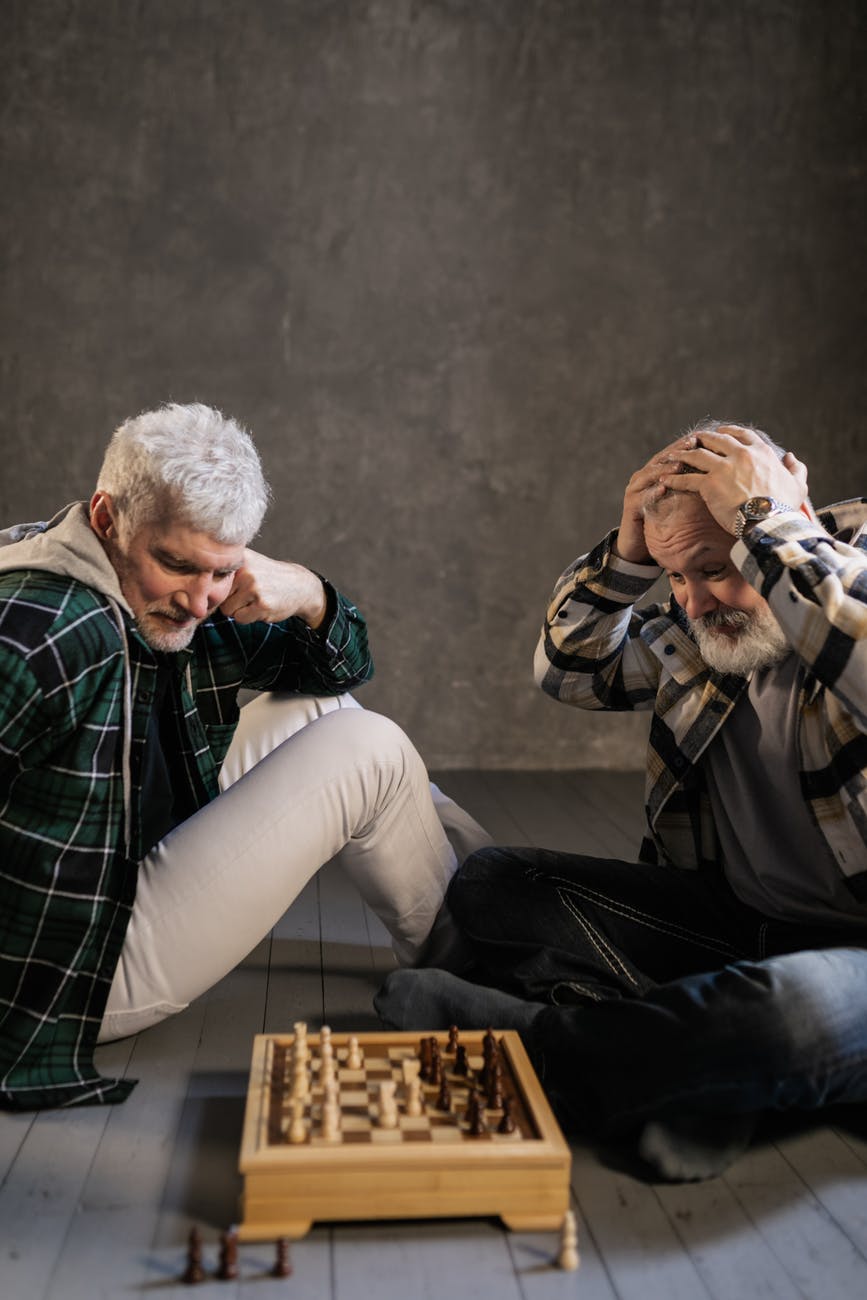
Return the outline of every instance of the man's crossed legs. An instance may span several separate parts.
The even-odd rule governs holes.
[[[778,923],[741,904],[721,876],[533,850],[491,848],[472,855],[451,882],[447,902],[464,941],[463,958],[447,970],[407,970],[391,975],[375,1000],[381,1019],[394,1028],[440,1029],[448,1025],[517,1027],[564,1125],[637,1138],[643,1156],[666,1178],[699,1178],[719,1173],[746,1145],[760,1111],[806,1109],[867,1100],[867,954],[863,934]]]

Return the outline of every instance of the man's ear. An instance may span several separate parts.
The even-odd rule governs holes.
[[[99,538],[103,541],[117,538],[118,532],[115,507],[110,495],[103,490],[97,490],[91,499],[89,510],[90,526]]]

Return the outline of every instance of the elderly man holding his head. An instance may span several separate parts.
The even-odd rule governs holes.
[[[708,420],[655,455],[628,480],[619,527],[562,574],[547,612],[536,656],[536,680],[554,699],[583,709],[652,710],[646,773],[647,834],[636,864],[534,849],[486,848],[470,856],[451,883],[447,901],[463,937],[463,956],[442,970],[395,971],[376,999],[381,1017],[404,1028],[450,1023],[512,1025],[520,1030],[565,1124],[632,1140],[659,1176],[689,1180],[717,1174],[747,1145],[761,1112],[867,1101],[867,503],[862,498],[816,513],[808,500],[806,466],[753,427]],[[638,604],[664,572],[672,592],[665,604]]]

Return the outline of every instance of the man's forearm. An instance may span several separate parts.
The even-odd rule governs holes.
[[[655,689],[658,671],[641,643],[632,644],[633,637],[646,615],[636,615],[634,605],[650,588],[661,573],[657,565],[635,564],[618,556],[612,546],[617,534],[612,532],[599,546],[569,567],[559,580],[547,610],[534,661],[534,678],[543,691],[560,701],[581,708],[626,710],[647,705],[648,689]]]

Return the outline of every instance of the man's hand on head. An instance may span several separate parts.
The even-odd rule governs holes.
[[[694,435],[683,435],[658,452],[643,466],[632,474],[625,490],[622,515],[614,550],[619,557],[637,564],[650,564],[654,562],[647,549],[644,530],[643,508],[650,502],[661,497],[665,489],[662,476],[669,473],[676,473],[682,460],[681,453],[696,446]]]
[[[323,583],[313,572],[301,565],[287,561],[278,561],[247,548],[244,554],[244,565],[237,571],[231,591],[220,607],[222,612],[239,623],[246,624],[261,621],[274,623],[296,615],[314,629],[318,628],[325,619],[327,600]]]
[[[697,494],[720,526],[734,535],[737,510],[744,502],[754,497],[767,496],[808,513],[807,467],[788,451],[782,461],[772,447],[751,430],[732,425],[716,431],[697,430],[692,448],[681,448],[671,456],[672,465],[659,478],[662,486]],[[673,462],[679,462],[698,472],[685,475],[678,473],[679,465]]]

